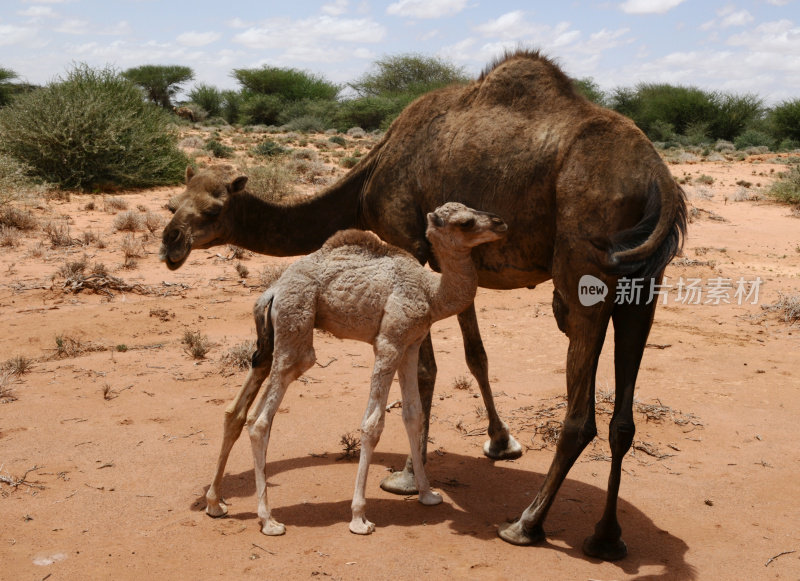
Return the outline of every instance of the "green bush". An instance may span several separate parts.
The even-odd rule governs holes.
[[[232,124],[240,122],[241,114],[242,114],[241,109],[243,101],[243,95],[239,92],[231,90],[227,90],[222,92],[223,101],[221,107],[221,117],[225,119],[227,123]]]
[[[17,78],[17,74],[13,70],[0,67],[0,108],[10,103],[13,95],[14,89],[11,81]]]
[[[287,122],[284,127],[290,131],[296,131],[305,133],[314,132],[318,133],[323,132],[328,128],[323,120],[315,116],[309,115],[306,115],[294,118]]]
[[[34,175],[61,187],[86,189],[108,185],[127,187],[143,187],[180,183],[189,160],[177,147],[177,135],[168,128],[172,126],[172,115],[161,108],[143,101],[139,89],[112,69],[93,69],[85,65],[77,65],[65,78],[54,81],[44,88],[20,96],[10,105],[0,111],[0,151],[30,166]]]
[[[286,101],[296,101],[304,99],[319,100],[334,100],[340,90],[339,86],[329,82],[324,77],[296,69],[265,66],[259,69],[234,69],[232,75],[247,91],[264,95],[275,95]]]
[[[342,102],[333,123],[338,130],[343,131],[355,126],[361,127],[366,130],[386,129],[391,123],[415,97],[411,95],[390,97],[378,96],[363,97]]]
[[[800,99],[796,99],[789,101],[785,101],[774,107],[769,114],[769,122],[775,136],[778,140],[791,139],[795,141],[800,141]]]
[[[773,183],[767,194],[771,197],[779,201],[796,205],[800,205],[800,166],[795,166],[788,172],[782,174],[778,180]]]
[[[189,67],[178,65],[145,65],[128,69],[121,75],[140,87],[150,101],[167,109],[171,109],[173,97],[181,91],[182,85],[194,78],[194,71]]]
[[[291,101],[285,102],[282,109],[277,118],[278,125],[291,125],[294,120],[300,118],[314,118],[322,125],[321,129],[314,129],[320,131],[333,127],[333,121],[339,109],[339,104],[337,101],[304,99],[297,101]]]
[[[239,119],[242,124],[249,125],[263,124],[264,125],[274,125],[278,123],[278,117],[283,108],[283,101],[279,96],[253,93],[242,94]]]
[[[759,147],[764,146],[770,148],[774,147],[774,141],[772,137],[766,133],[755,129],[747,129],[734,139],[734,144],[737,149],[742,150],[751,147]]]
[[[206,111],[209,117],[213,117],[222,116],[222,110],[224,99],[223,92],[215,87],[201,83],[195,86],[188,94],[191,102],[196,104]]]
[[[273,140],[265,140],[254,147],[252,152],[258,155],[266,157],[271,157],[285,154],[289,152],[289,150],[281,146]]]
[[[234,150],[230,147],[225,145],[216,139],[211,139],[206,143],[205,148],[207,150],[216,158],[229,158],[233,156]]]

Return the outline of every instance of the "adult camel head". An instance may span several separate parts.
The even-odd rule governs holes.
[[[229,180],[221,170],[206,170],[195,173],[191,167],[186,168],[186,190],[169,201],[168,208],[174,215],[163,231],[159,255],[170,270],[175,270],[182,266],[193,249],[202,249],[226,243],[229,236],[229,230],[227,226],[226,213],[230,208],[231,198],[244,192],[248,177],[242,176]]]

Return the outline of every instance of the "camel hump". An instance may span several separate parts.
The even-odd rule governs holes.
[[[394,256],[401,255],[411,257],[409,253],[384,241],[377,235],[374,232],[355,229],[348,229],[339,231],[330,237],[323,246],[322,249],[327,252],[338,248],[347,247],[354,247],[369,254],[374,257]]]
[[[544,56],[538,51],[529,51],[519,50],[505,55],[485,69],[477,81],[478,89],[476,101],[511,107],[518,110],[527,110],[544,107],[549,109],[556,105],[563,108],[564,99],[577,102],[582,100],[575,90],[572,82],[556,63]]]

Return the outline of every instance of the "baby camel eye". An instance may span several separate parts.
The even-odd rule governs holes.
[[[459,227],[465,230],[470,229],[474,227],[476,222],[475,218],[469,218],[459,224]]]

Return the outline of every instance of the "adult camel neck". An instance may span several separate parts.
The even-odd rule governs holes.
[[[228,215],[227,242],[257,253],[275,256],[292,256],[306,254],[320,248],[331,235],[340,230],[350,228],[359,228],[360,202],[360,187],[345,179],[315,195],[286,202],[268,201],[244,191],[231,199]]]

